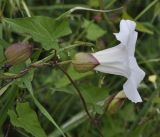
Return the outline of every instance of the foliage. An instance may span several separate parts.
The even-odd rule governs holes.
[[[160,98],[159,94],[160,88],[160,31],[160,12],[159,8],[160,2],[157,0],[135,1],[101,0],[66,0],[62,1],[42,0],[41,1],[31,0],[26,1],[22,0],[0,0],[0,85],[0,136],[17,137],[27,137],[31,136],[38,137],[96,137],[100,136],[99,130],[106,137],[152,137],[159,137],[160,107]],[[127,99],[116,106],[114,112],[107,108],[112,100],[121,90],[124,78],[107,74],[99,73],[92,71],[84,73],[79,73],[74,70],[71,61],[76,53],[81,52],[85,52],[89,53],[111,47],[115,46],[117,42],[112,34],[119,31],[119,23],[122,18],[136,21],[137,25],[136,29],[139,33],[138,40],[136,47],[136,58],[141,68],[146,72],[146,76],[139,88],[140,93],[143,99],[143,103],[134,104]],[[16,42],[24,42],[32,44],[34,48],[32,56],[26,62],[10,67],[6,65],[4,52],[7,47]],[[85,105],[91,117],[87,116]],[[107,10],[114,9],[110,11]]]
[[[14,126],[19,127],[24,129],[28,132],[32,134],[33,136],[46,137],[46,135],[44,131],[43,130],[40,125],[37,117],[35,112],[30,108],[28,103],[18,103],[16,107],[17,115],[13,110],[9,110],[8,113],[10,117],[11,121],[11,122]]]

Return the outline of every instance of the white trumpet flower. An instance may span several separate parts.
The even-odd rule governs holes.
[[[127,98],[133,102],[137,103],[138,102],[142,102],[142,100],[137,90],[137,88],[139,84],[143,79],[145,75],[145,73],[138,65],[135,57],[134,56],[136,42],[138,33],[135,30],[136,24],[134,21],[128,20],[121,20],[120,25],[120,32],[114,34],[118,41],[119,39],[120,43],[120,44],[112,48],[106,49],[92,54],[97,60],[99,64],[93,69],[102,72],[111,74],[120,75],[126,77],[127,79],[123,86],[123,89]]]

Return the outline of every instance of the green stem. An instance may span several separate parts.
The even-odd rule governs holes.
[[[117,31],[115,26],[113,24],[109,19],[107,15],[104,13],[102,13],[103,17],[106,21],[111,27],[114,32],[116,32]],[[104,0],[99,0],[99,5],[101,10],[104,10],[105,6],[104,4]]]
[[[135,20],[139,20],[137,19],[141,18],[141,16],[142,16],[154,5],[159,1],[157,0],[155,0],[152,2],[142,11],[135,17]]]
[[[60,9],[66,9],[64,10],[69,9],[76,7],[76,6],[89,7],[87,5],[79,4],[69,4],[65,5],[59,4],[60,5],[46,6],[30,6],[29,9],[34,11],[35,10],[41,10],[39,11],[44,10],[53,10],[51,11],[55,10]]]
[[[160,62],[160,58],[154,58],[156,59],[151,59],[144,61],[139,62],[139,64],[154,63]]]
[[[95,129],[96,127],[98,134],[99,132],[100,137],[104,137],[99,128],[93,117],[91,115],[87,107],[87,105],[83,96],[81,92],[78,87],[69,74],[58,65],[58,67],[66,76],[70,81],[76,90],[81,100],[84,107],[84,109],[89,118],[92,123],[93,125],[94,123]]]
[[[58,53],[63,51],[66,50],[80,46],[84,46],[93,47],[94,45],[94,44],[87,42],[78,42],[80,43],[76,43],[72,45],[68,46],[65,47],[60,49],[57,51]]]
[[[122,7],[114,9],[108,10],[99,10],[90,8],[82,7],[78,7],[80,6],[76,7],[75,7],[64,13],[56,19],[58,20],[64,18],[68,16],[75,11],[80,10],[81,10],[84,11],[82,10],[87,11],[96,12],[107,13],[117,11],[122,9]]]
[[[24,0],[21,1],[23,2],[21,2],[26,13],[28,17],[31,17],[31,14]]]
[[[43,60],[39,61],[37,62],[39,63],[36,62],[27,67],[18,73],[11,76],[7,76],[6,78],[6,76],[2,77],[0,77],[0,79],[9,79],[14,80],[22,77],[28,73],[31,69],[42,67],[49,66],[53,66],[54,64],[54,62],[50,61],[52,62],[46,62],[48,63],[42,62],[45,60],[41,61]],[[66,60],[68,61],[64,61],[56,63],[56,64],[61,65],[63,65],[68,64],[72,62],[72,60]],[[47,60],[48,61],[48,57]],[[1,96],[1,92],[0,94]]]
[[[65,61],[57,63],[59,65],[63,65],[68,64],[72,62],[72,60],[69,60]]]

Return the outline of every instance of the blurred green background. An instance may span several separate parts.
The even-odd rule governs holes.
[[[20,65],[16,65],[7,70],[1,69],[0,76],[1,74],[0,107],[0,136],[5,137],[29,137],[33,136],[38,137],[58,137],[62,136],[71,137],[99,137],[95,124],[91,123],[86,114],[80,98],[71,82],[61,70],[57,68],[47,67],[42,67],[31,71],[23,77],[15,80],[9,85],[6,84],[11,81],[2,79],[4,75],[12,75],[21,71],[29,64],[35,62],[44,58],[50,54],[53,48],[64,49],[58,53],[59,62],[71,60],[77,52],[92,52],[115,46],[118,42],[112,34],[119,31],[119,23],[121,19],[130,19],[136,21],[137,24],[138,38],[135,55],[140,66],[146,73],[145,78],[138,88],[144,102],[135,104],[127,99],[122,99],[116,104],[109,109],[108,108],[113,97],[121,90],[126,79],[122,77],[108,74],[99,73],[92,71],[85,73],[79,73],[74,70],[72,65],[66,64],[61,66],[70,76],[75,82],[77,86],[80,90],[86,102],[88,109],[95,120],[95,122],[104,137],[160,137],[160,76],[160,0],[25,0],[0,0],[0,58],[1,66],[3,66],[5,58],[4,51],[11,43],[23,41],[28,41],[34,45],[34,51],[30,59]],[[59,22],[53,25],[48,23],[72,8],[77,6],[104,10],[117,9],[117,10],[105,13],[80,10],[74,12]],[[44,30],[40,30],[40,23],[49,32],[59,36],[55,37],[55,47],[50,45],[50,41]],[[33,18],[33,22],[27,17],[42,16],[38,18]],[[24,18],[18,22],[13,18]],[[59,130],[54,126],[56,125],[64,131]],[[34,31],[37,32],[37,37],[35,36]],[[81,46],[70,46],[77,44]],[[63,47],[73,47],[68,49]],[[55,121],[51,120],[51,115]],[[49,19],[43,16],[51,17]]]

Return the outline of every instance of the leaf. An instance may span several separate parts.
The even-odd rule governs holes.
[[[87,103],[94,104],[95,106],[97,102],[101,101],[106,99],[108,95],[108,89],[106,88],[101,88],[103,87],[100,88],[93,85],[84,85],[81,87],[81,91]]]
[[[33,91],[32,86],[30,81],[26,78],[25,80],[24,78],[24,83],[28,90],[33,99],[34,102],[37,107],[46,118],[57,128],[63,137],[66,137],[61,129],[57,124],[50,114],[48,112],[40,103],[35,97]]]
[[[79,112],[79,113],[71,117],[71,119],[70,119],[61,126],[61,127],[64,131],[65,133],[69,131],[70,131],[84,122],[88,119],[88,115],[87,117],[86,112]],[[60,132],[57,130],[54,131],[54,132],[49,135],[49,137],[59,137],[60,136]]]
[[[0,64],[3,63],[4,59],[5,59],[3,51],[3,48],[0,44]]]
[[[4,18],[3,21],[8,24],[9,24],[12,30],[18,33],[23,34],[27,34],[31,35],[34,40],[41,43],[43,48],[47,49],[51,49],[53,48],[58,49],[58,45],[57,40],[61,37],[67,35],[71,33],[71,29],[70,29],[68,20],[66,18],[62,20],[56,20],[49,17],[41,16],[35,16],[31,17],[21,18],[14,19]]]
[[[148,4],[135,18],[135,20],[137,20],[141,18],[151,7],[152,9],[152,5],[153,6],[160,0],[154,0]]]
[[[3,33],[3,27],[1,22],[0,25],[0,39],[2,39],[3,35],[2,31]]]
[[[153,35],[153,31],[147,27],[144,23],[136,22],[137,23],[137,27],[136,28],[138,31],[147,33]]]
[[[95,112],[96,111],[99,114],[103,114],[104,110],[104,106],[101,104],[98,103],[106,100],[105,99],[108,97],[108,89],[106,88],[100,88],[93,85],[88,85],[84,84],[80,89],[81,92],[85,100],[88,105],[92,105],[91,106]]]
[[[11,122],[15,127],[22,128],[25,130],[29,133],[36,137],[47,137],[46,133],[45,133],[40,124],[38,120],[38,118],[35,112],[35,111],[30,108],[29,103],[25,102],[27,103],[18,103],[16,107],[16,112],[12,111],[14,110],[9,110],[8,113],[10,117]]]
[[[89,0],[88,2],[88,6],[89,5],[92,7],[98,7],[99,5],[99,0]]]
[[[10,85],[12,85],[14,81],[13,81],[9,83],[2,88],[0,90],[0,96],[4,94],[4,92],[8,89]]]
[[[155,98],[158,94],[157,90],[156,92],[155,90],[151,95],[147,102],[145,103],[143,108],[141,109],[136,118],[134,121],[134,122],[130,128],[130,132],[127,133],[129,134],[133,134],[131,133],[135,131],[134,130],[137,126],[140,120],[148,114],[150,109],[149,109],[153,104],[152,103]]]
[[[4,123],[7,118],[7,113],[10,108],[11,108],[14,103],[15,99],[17,95],[17,91],[15,87],[17,86],[13,86],[8,90],[10,91],[6,92],[6,93],[2,98],[1,96],[0,103],[1,104],[0,111],[0,128],[1,130]]]
[[[14,65],[10,68],[8,73],[11,73],[8,75],[10,75],[14,74],[12,75],[16,74],[15,75],[19,73],[26,68],[26,67],[25,63],[21,63],[23,64]],[[32,72],[30,72],[28,73],[27,74],[22,77],[17,79],[16,78],[15,84],[19,87],[24,88],[23,79],[24,76],[25,78],[26,75],[30,75],[28,74]],[[5,72],[4,76],[6,74]]]
[[[102,109],[99,111],[102,111],[103,103],[100,102],[105,99],[108,95],[108,93],[106,93],[107,89],[103,88],[99,88],[92,86],[92,87],[87,85],[87,86],[84,86],[85,90],[81,88],[82,93],[84,98],[87,103],[95,103],[94,109]],[[73,129],[83,123],[88,119],[88,117],[86,113],[87,112],[79,112],[79,113],[73,116],[61,126],[61,127],[65,133],[72,130]],[[54,132],[49,135],[49,137],[59,137],[60,135],[59,131],[57,130],[54,131]],[[90,108],[89,110],[90,114],[92,112],[94,112],[94,110]],[[87,88],[88,87],[88,90]],[[88,93],[85,93],[86,92]],[[97,110],[96,111],[97,113]]]
[[[95,41],[99,38],[103,36],[106,32],[107,31],[105,31],[100,27],[94,23],[90,21],[85,19],[82,27],[86,29],[86,34],[87,32],[86,38],[90,40]]]
[[[157,17],[155,16],[160,16],[160,7],[159,9],[160,5],[160,2],[156,4],[154,12],[154,16]]]
[[[4,40],[3,41],[0,37],[0,64],[2,64],[3,63],[5,59],[4,53],[4,49],[6,46],[7,48],[9,44]]]
[[[128,19],[133,20],[133,18],[127,13],[128,12],[124,10],[123,13],[122,18],[124,19]]]
[[[4,48],[8,47],[9,45],[9,43],[3,39],[0,39],[0,45]]]

